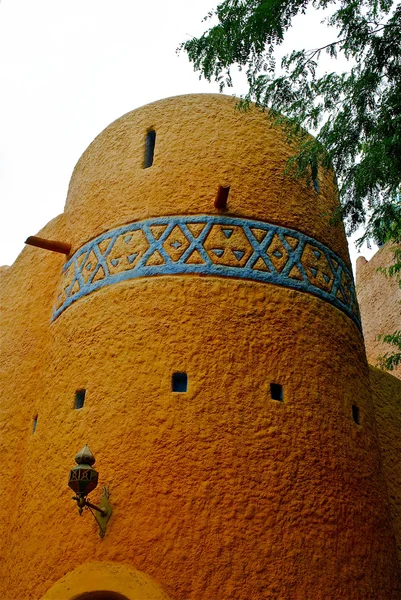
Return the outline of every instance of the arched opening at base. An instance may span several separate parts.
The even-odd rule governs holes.
[[[52,585],[41,600],[141,600],[172,600],[159,584],[148,575],[124,564],[107,562],[91,562],[78,566]]]
[[[110,591],[93,591],[78,595],[72,600],[129,600],[127,597],[119,593],[114,592]]]

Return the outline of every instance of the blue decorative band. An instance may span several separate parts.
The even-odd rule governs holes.
[[[278,285],[313,294],[340,309],[361,327],[352,274],[341,259],[323,244],[297,231],[262,222],[222,216],[203,215],[199,216],[175,216],[155,218],[126,225],[105,233],[81,247],[64,266],[63,275],[53,319],[57,318],[67,307],[80,298],[98,289],[124,280],[159,275],[181,275],[185,274],[240,278]]]

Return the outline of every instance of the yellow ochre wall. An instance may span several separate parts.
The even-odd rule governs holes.
[[[217,270],[163,274],[156,269],[147,276],[117,281],[63,305],[74,284],[69,266],[62,277],[64,257],[27,246],[12,267],[2,269],[4,394],[1,404],[2,504],[1,561],[2,598],[56,599],[57,589],[68,600],[80,597],[86,566],[95,591],[100,584],[89,563],[117,564],[133,571],[132,579],[122,573],[119,585],[108,590],[131,598],[137,580],[174,600],[337,600],[391,600],[400,598],[395,539],[389,518],[388,497],[382,471],[363,339],[354,317],[313,292],[237,275],[250,253],[242,233],[248,220],[289,228],[325,245],[349,266],[344,228],[330,224],[330,214],[337,203],[332,174],[319,174],[320,194],[306,184],[282,176],[289,152],[282,134],[256,109],[240,114],[232,98],[214,95],[193,95],[167,99],[131,112],[108,127],[91,145],[75,167],[64,212],[41,231],[41,237],[71,242],[77,265],[87,277],[97,259],[78,254],[82,246],[104,233],[103,250],[112,229],[153,218],[199,216],[197,224],[220,215],[232,220],[232,247],[215,220],[208,253],[219,243],[225,249]],[[95,522],[87,512],[79,518],[67,482],[74,455],[87,442],[94,454],[101,484],[109,484],[114,511],[104,539],[99,538]],[[312,245],[301,260],[315,269],[314,288],[325,289],[326,262],[313,256]],[[154,165],[143,170],[145,135],[151,126],[157,131]],[[216,211],[213,203],[218,185],[230,185],[227,212]],[[188,373],[188,392],[171,392],[171,374],[182,371]],[[73,410],[75,390],[86,388],[85,407]],[[283,385],[284,402],[271,400],[270,383]],[[130,270],[116,250],[116,274]],[[245,256],[235,263],[234,246],[244,248]],[[352,404],[360,409],[360,425],[353,422]],[[138,252],[143,257],[144,241],[133,236]],[[280,258],[271,258],[278,270],[284,268]],[[32,433],[32,418],[38,414],[37,429]],[[101,493],[97,489],[90,497],[95,503]]]

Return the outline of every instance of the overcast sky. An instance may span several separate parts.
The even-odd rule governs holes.
[[[0,0],[0,15],[0,264],[11,264],[22,249],[27,235],[33,235],[63,209],[72,171],[81,154],[95,137],[110,123],[125,113],[142,105],[165,97],[188,93],[218,92],[217,85],[201,81],[184,54],[177,56],[176,49],[180,42],[200,33],[206,28],[201,19],[216,5],[212,0],[157,0],[141,2],[129,0]],[[299,18],[291,34],[288,47],[295,43],[302,47],[315,47],[330,40],[327,28],[319,26],[320,16],[310,12],[307,18]],[[224,93],[245,93],[244,80],[238,76],[235,88]],[[364,249],[362,254],[368,258],[372,253]]]

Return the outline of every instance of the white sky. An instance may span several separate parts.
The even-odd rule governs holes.
[[[218,92],[217,85],[201,81],[184,54],[177,56],[176,49],[180,42],[203,32],[206,26],[201,20],[216,4],[216,0],[156,0],[145,2],[127,0],[0,0],[0,264],[11,264],[22,249],[27,236],[32,235],[63,210],[72,171],[81,154],[95,137],[110,123],[125,113],[142,105],[166,97],[187,93]],[[288,49],[295,43],[300,47],[314,48],[332,39],[325,27],[319,27],[320,16],[310,13],[307,18],[300,18],[291,32]],[[235,88],[224,93],[245,93],[244,78],[238,77]],[[365,248],[362,253],[367,259],[373,253]],[[351,247],[354,263],[356,255]]]

